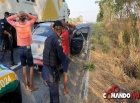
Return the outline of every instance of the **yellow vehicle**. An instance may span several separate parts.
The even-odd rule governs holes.
[[[17,76],[13,70],[12,70],[7,66],[1,63],[0,64],[0,103],[22,103],[22,98],[20,85],[20,81],[19,81]]]
[[[66,19],[64,20],[68,21],[68,17],[70,13],[70,9],[69,11],[68,6],[66,2],[64,1],[66,0],[0,0],[0,19],[2,19],[4,15],[4,11],[5,13],[6,11],[13,14],[18,13],[21,11],[25,11],[27,13],[32,13],[34,15],[38,16],[38,18],[37,22],[39,22],[52,21]]]

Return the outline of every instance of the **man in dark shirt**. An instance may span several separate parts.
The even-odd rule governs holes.
[[[64,62],[66,58],[65,53],[64,55],[62,45],[61,43],[60,36],[62,32],[63,26],[62,22],[58,20],[54,24],[54,33],[48,37],[45,41],[45,44],[43,54],[43,63],[44,65],[42,71],[42,76],[43,80],[47,83],[49,87],[50,97],[50,103],[59,103],[59,87],[58,82],[60,78],[59,77],[59,71],[60,69],[58,68],[61,64],[64,69]]]
[[[10,13],[9,12],[5,12],[4,15],[4,20],[3,18],[4,24],[4,30],[2,38],[4,42],[4,44],[6,47],[6,49],[10,51],[10,64],[11,66],[15,65],[14,59],[13,56],[13,40],[11,31],[12,27],[7,21],[6,18],[10,16]]]

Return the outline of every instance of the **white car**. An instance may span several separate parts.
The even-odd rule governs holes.
[[[31,46],[33,56],[35,68],[38,69],[40,69],[37,67],[42,67],[43,65],[43,55],[44,43],[47,37],[48,37],[53,34],[53,32],[50,27],[51,23],[49,22],[45,22],[47,23],[42,23],[37,26],[33,31],[33,42]],[[77,29],[74,30],[73,34],[71,34],[70,39],[70,53],[74,55],[80,54],[84,47],[85,41],[85,39],[82,33],[82,29],[83,30],[85,31],[86,27],[82,26],[77,26]],[[86,30],[87,32],[88,34],[88,30]],[[88,27],[87,29],[89,29]]]

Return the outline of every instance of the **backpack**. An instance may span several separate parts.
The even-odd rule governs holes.
[[[2,36],[5,28],[4,23],[4,19],[0,19],[0,39]]]

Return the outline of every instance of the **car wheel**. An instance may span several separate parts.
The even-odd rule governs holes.
[[[22,103],[22,98],[20,93],[14,93],[16,92],[12,93],[9,93],[0,98],[0,103]]]

